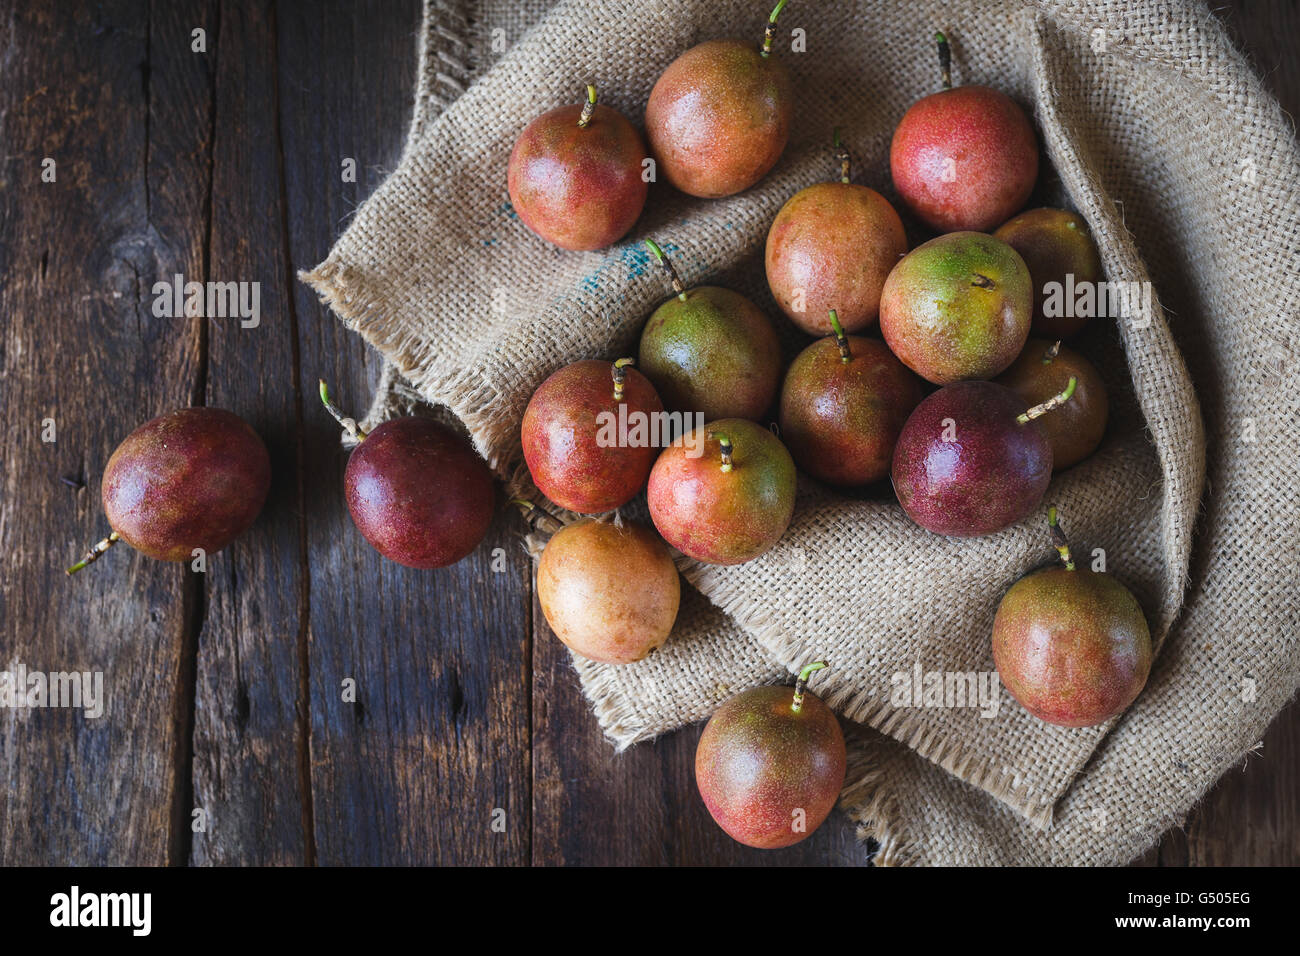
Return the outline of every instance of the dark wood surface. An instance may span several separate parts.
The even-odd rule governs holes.
[[[417,573],[384,561],[358,540],[342,501],[343,454],[331,423],[314,404],[318,376],[359,412],[378,379],[378,362],[294,276],[320,261],[355,209],[395,165],[409,118],[418,2],[222,3],[215,0],[49,4],[0,2],[0,414],[10,430],[0,471],[0,659],[38,670],[104,670],[109,707],[98,721],[69,710],[0,711],[0,864],[866,864],[867,854],[840,813],[800,846],[774,854],[740,848],[713,825],[694,791],[694,728],[617,755],[601,737],[564,652],[537,611],[515,517],[503,512],[476,553],[451,569]],[[199,573],[118,549],[74,579],[60,570],[108,530],[99,507],[99,474],[118,440],[146,418],[193,402],[226,407],[247,418],[269,444],[275,476],[268,504],[254,529]],[[1300,710],[1289,708],[1241,772],[1231,772],[1141,864],[1300,863]],[[1288,42],[1300,19],[1292,3],[1233,4],[1220,11],[1291,114],[1300,104],[1300,64]],[[178,272],[188,279],[261,282],[262,324],[243,329],[236,319],[155,318],[151,285]],[[41,182],[43,158],[56,159],[56,182]],[[192,30],[206,30],[206,53],[192,52]],[[342,180],[344,159],[356,160],[357,182]],[[41,440],[47,418],[55,419],[56,441]],[[207,816],[202,831],[191,827],[195,807]]]

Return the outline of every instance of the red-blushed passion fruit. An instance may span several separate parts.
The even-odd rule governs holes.
[[[828,313],[835,336],[812,343],[790,364],[782,390],[779,419],[781,435],[797,465],[815,478],[840,486],[856,486],[878,481],[889,474],[894,448],[903,425],[922,398],[921,380],[901,363],[882,341],[855,336],[846,336],[833,309]]]
[[[885,281],[880,306],[880,328],[885,341],[904,364],[932,383],[943,385],[965,380],[990,378],[1007,368],[1021,352],[1030,329],[1032,297],[1029,273],[1022,259],[1011,247],[987,234],[972,232],[957,232],[940,236],[913,249],[898,262]]]
[[[1022,212],[998,228],[993,235],[1015,249],[1024,259],[1030,274],[1034,291],[1033,333],[1048,338],[1068,338],[1082,330],[1089,316],[1076,314],[1069,290],[1095,286],[1103,277],[1100,255],[1085,220],[1075,213],[1059,209],[1041,208]]]
[[[561,528],[547,541],[537,566],[538,599],[546,620],[559,639],[578,654],[595,661],[618,664],[640,660],[667,641],[680,605],[679,575],[664,543],[650,528],[635,522],[614,523],[585,518]]]
[[[767,849],[786,847],[801,841],[820,826],[832,810],[842,788],[846,771],[846,746],[836,715],[816,696],[804,690],[810,674],[827,666],[820,660],[802,669],[795,687],[757,687],[730,698],[710,718],[698,744],[695,765],[697,788],[714,821],[732,838],[748,846]]]
[[[771,14],[761,49],[737,40],[708,41],[689,49],[669,65],[651,91],[645,114],[646,131],[658,168],[673,186],[695,197],[718,198],[741,192],[757,183],[777,162],[788,141],[794,98],[792,83],[784,65],[771,55],[776,21],[787,0],[781,0]]]
[[[795,194],[779,211],[769,230],[765,251],[765,269],[772,295],[788,317],[805,332],[820,336],[831,332],[825,316],[834,308],[845,331],[857,332],[877,322],[883,285],[891,270],[907,250],[907,237],[901,220],[891,204],[874,189],[850,182],[850,154],[840,145],[838,129],[833,140],[841,161],[841,181],[811,185]]]
[[[596,103],[596,87],[589,86],[585,105],[562,107],[548,112],[529,123],[516,142],[508,163],[508,189],[512,205],[522,221],[541,238],[568,250],[597,250],[614,243],[632,228],[644,206],[649,187],[642,168],[648,152],[640,134],[620,112]]]
[[[102,479],[102,504],[112,532],[66,572],[72,574],[94,561],[120,539],[142,553],[159,560],[182,561],[195,557],[196,548],[208,556],[222,549],[250,527],[261,510],[269,490],[271,473],[269,456],[262,440],[248,424],[231,412],[215,408],[198,407],[179,410],[151,420],[128,435],[110,457]]]
[[[1137,600],[1126,587],[1109,574],[1076,567],[1058,524],[1055,507],[1049,510],[1049,524],[1062,564],[1035,571],[1015,582],[1000,602],[993,625],[993,657],[1003,685],[1031,714],[1049,723],[1070,727],[1093,726],[1120,714],[1138,697],[1149,675],[1153,653],[1148,625]]]
[[[661,453],[650,474],[646,495],[652,520],[665,540],[684,554],[706,563],[730,565],[752,560],[772,548],[788,528],[793,514],[797,478],[794,463],[784,445],[766,428],[745,419],[723,419],[681,436]]]
[[[1108,418],[1108,399],[1106,389],[1097,370],[1083,355],[1057,343],[1030,337],[1021,355],[996,381],[1014,390],[1027,405],[1037,405],[1063,390],[1072,378],[1078,382],[1071,399],[1053,414],[1040,417],[1034,421],[1051,445],[1054,471],[1061,471],[1082,461],[1095,451],[1103,439]]]
[[[951,86],[950,53],[946,37],[937,33],[944,90],[917,101],[901,119],[891,142],[890,161],[893,183],[906,206],[927,225],[940,232],[992,230],[1022,208],[1033,191],[1038,171],[1038,142],[1024,110],[1002,92],[981,85]]]
[[[1051,445],[1031,421],[1069,401],[1077,382],[1072,378],[1065,391],[1030,410],[1010,388],[987,381],[963,382],[941,388],[923,400],[908,419],[896,444],[891,472],[895,493],[904,510],[919,525],[937,534],[964,536],[990,534],[1023,519],[1039,505],[1052,475]]]
[[[494,514],[495,492],[491,471],[466,440],[451,429],[431,419],[414,415],[390,419],[367,433],[339,411],[330,400],[324,381],[320,383],[320,397],[326,408],[359,443],[350,456],[344,478],[345,498],[354,523],[365,539],[384,557],[408,567],[423,569],[445,567],[471,554],[486,534]]]
[[[583,514],[603,513],[621,507],[643,488],[658,451],[651,443],[633,444],[631,431],[625,436],[619,436],[617,422],[651,421],[665,409],[652,384],[625,358],[612,363],[593,359],[577,361],[558,370],[543,382],[531,397],[523,418],[521,436],[525,459],[534,483],[548,499],[563,508]]]
[[[654,310],[643,329],[639,347],[638,366],[658,391],[668,411],[703,414],[706,420],[735,417],[759,420],[772,406],[781,378],[781,345],[771,320],[746,296],[714,285],[685,289],[669,259],[652,239],[644,240],[667,274],[676,295]]]

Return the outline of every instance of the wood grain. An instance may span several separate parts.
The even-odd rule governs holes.
[[[206,402],[241,414],[261,435],[271,455],[273,482],[262,516],[253,529],[212,560],[205,578],[207,605],[197,650],[193,770],[194,801],[208,816],[206,832],[192,834],[192,862],[199,864],[287,864],[311,862],[306,700],[301,699],[304,678],[299,652],[305,652],[307,605],[304,526],[301,498],[301,396],[296,379],[296,327],[290,275],[285,259],[287,222],[281,178],[275,12],[269,3],[222,3],[208,54],[215,78],[211,191],[211,225],[205,276],[208,281],[258,283],[260,312],[256,326],[234,317],[207,319]]]
[[[99,503],[99,477],[110,453],[127,433],[148,419],[189,403],[202,372],[199,322],[153,316],[151,283],[165,269],[201,270],[207,117],[206,75],[201,61],[160,56],[166,86],[160,89],[150,69],[155,38],[144,6],[108,1],[78,10],[17,3],[0,18],[0,49],[7,51],[0,93],[0,366],[0,412],[12,431],[0,470],[0,626],[5,670],[19,662],[35,671],[102,670],[108,710],[98,720],[67,710],[0,711],[0,756],[7,782],[0,790],[0,863],[161,864],[177,858],[174,821],[182,810],[190,707],[186,658],[192,634],[185,569],[142,557],[123,544],[73,578],[61,570],[109,530]],[[41,421],[48,417],[56,424],[56,442],[41,441]],[[56,182],[40,181],[44,157],[55,159]],[[79,492],[62,485],[60,476],[76,476],[87,486]]]

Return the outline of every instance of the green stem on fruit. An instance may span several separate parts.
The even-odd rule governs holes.
[[[613,381],[614,385],[613,396],[615,402],[620,402],[623,400],[627,367],[635,364],[635,359],[627,357],[615,361],[613,364]]]
[[[679,300],[685,301],[687,297],[686,290],[670,260],[656,242],[651,239],[647,239],[643,242],[655,256],[660,265],[666,273]]]
[[[706,434],[706,438],[711,439],[715,439],[719,442],[721,463],[720,470],[724,473],[728,473],[732,471],[733,467],[733,461],[732,457],[733,447],[730,438],[724,433],[710,431]]]
[[[768,23],[765,29],[764,38],[760,54],[763,58],[767,58],[770,54],[774,39],[777,20],[781,12],[788,0],[780,0],[770,15]]]
[[[816,661],[803,668],[798,676],[791,705],[791,711],[796,714],[800,712],[802,707],[806,686],[811,674],[819,670],[827,668],[828,664],[824,661]]]
[[[1047,349],[1042,359],[1042,364],[1046,365],[1055,360],[1059,353],[1062,342],[1059,339]]]
[[[841,141],[839,128],[835,127],[833,133],[833,147],[835,150],[835,156],[839,160],[841,167],[841,182],[845,184],[850,183],[851,156],[847,147],[843,145]]]
[[[319,394],[323,405],[329,413],[352,438],[359,442],[367,438],[367,433],[358,425],[354,419],[345,415],[330,399],[327,386],[324,380],[319,379]]]
[[[111,547],[121,539],[117,531],[113,531],[105,538],[94,545],[83,558],[72,566],[66,569],[66,574],[70,576],[95,561]]]
[[[952,85],[951,76],[951,51],[946,36],[941,32],[935,32],[934,39],[937,44],[943,90],[951,89]]]
[[[1072,397],[1076,389],[1078,379],[1072,375],[1065,390],[1042,403],[1031,408],[1017,417],[1016,421],[1022,425],[1062,405]]]
[[[577,124],[579,128],[586,128],[589,124],[593,115],[597,100],[596,86],[588,83],[586,87],[587,93],[587,98],[583,105],[581,113]]]
[[[1051,505],[1048,510],[1048,519],[1049,529],[1053,543],[1067,571],[1074,571],[1076,567],[1072,558],[1067,538],[1058,523],[1057,508]]]
[[[841,361],[846,364],[850,362],[852,357],[849,343],[846,335],[839,320],[835,308],[828,311],[833,333],[840,351]]]

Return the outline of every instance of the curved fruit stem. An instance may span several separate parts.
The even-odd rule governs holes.
[[[848,185],[850,181],[851,155],[847,147],[843,145],[841,141],[839,128],[835,127],[833,133],[833,141],[832,145],[835,150],[835,156],[839,160],[841,167],[841,182]]]
[[[623,402],[627,366],[635,365],[635,359],[628,357],[616,360],[613,364],[612,376],[614,385],[613,396],[615,402]]]
[[[767,58],[770,54],[774,39],[777,20],[788,0],[779,0],[776,6],[771,13],[765,31],[764,38],[760,53],[763,58]]]
[[[715,439],[719,442],[721,459],[720,470],[724,473],[728,473],[732,471],[733,467],[733,461],[732,457],[733,447],[730,438],[726,434],[712,431],[706,434],[706,438],[711,439]]]
[[[797,714],[801,711],[806,685],[811,674],[819,670],[827,668],[828,664],[824,661],[816,661],[803,668],[798,676],[791,705],[791,711]]]
[[[941,32],[936,32],[934,38],[937,45],[941,75],[942,88],[946,90],[952,88],[951,73],[951,51],[946,36]]]
[[[1071,555],[1068,541],[1058,522],[1057,509],[1054,505],[1048,508],[1048,523],[1052,541],[1067,571],[1074,571],[1076,567]]]
[[[319,394],[324,407],[348,434],[358,442],[362,441],[367,437],[367,433],[358,425],[354,419],[345,415],[330,399],[327,386],[324,380],[319,379]]]
[[[1046,365],[1052,363],[1058,355],[1062,343],[1059,339],[1046,350],[1042,359],[1042,364]]]
[[[593,115],[597,100],[596,86],[588,83],[586,87],[587,93],[587,98],[583,105],[581,113],[577,124],[579,128],[586,128],[589,124]]]
[[[835,339],[838,345],[842,362],[848,364],[851,360],[851,355],[850,346],[846,335],[839,320],[835,308],[829,311],[829,317]]]
[[[70,576],[95,561],[111,547],[121,539],[117,531],[112,531],[108,536],[94,545],[83,558],[72,566],[66,569],[66,574]]]
[[[1071,376],[1065,390],[1042,403],[1031,408],[1017,417],[1016,421],[1022,425],[1062,405],[1072,397],[1077,385],[1077,377]]]
[[[668,277],[679,300],[685,301],[687,297],[686,290],[670,260],[656,242],[651,239],[645,239],[644,243],[654,255]]]

